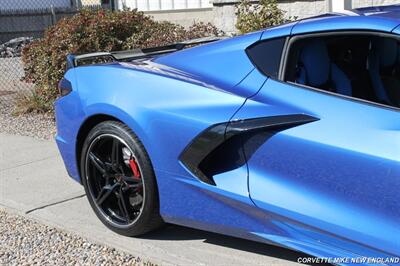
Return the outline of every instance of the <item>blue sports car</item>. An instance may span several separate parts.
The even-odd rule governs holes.
[[[345,264],[350,262],[394,264],[400,261],[400,5],[359,9],[319,16],[228,39],[201,39],[150,49],[68,56],[68,69],[59,84],[60,96],[55,105],[58,131],[56,140],[69,175],[84,186],[89,201],[98,218],[110,229],[122,235],[135,236],[149,232],[166,222],[281,246],[318,257],[335,259],[330,263]]]

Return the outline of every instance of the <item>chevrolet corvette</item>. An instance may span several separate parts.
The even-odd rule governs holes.
[[[55,103],[57,127],[56,141],[69,175],[83,185],[89,202],[98,218],[111,230],[126,236],[139,236],[168,223],[176,224],[275,245],[299,251],[318,257],[347,258],[384,258],[386,264],[393,264],[400,254],[400,5],[393,5],[332,13],[293,22],[244,35],[224,39],[212,38],[193,40],[162,47],[116,52],[102,52],[67,56],[67,72],[59,83],[60,96]]]

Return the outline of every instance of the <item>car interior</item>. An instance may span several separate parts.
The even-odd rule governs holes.
[[[400,43],[397,39],[385,36],[352,34],[354,35],[335,35],[301,39],[294,42],[290,47],[289,54],[285,76],[285,80],[291,82],[347,96],[395,107],[400,107]]]

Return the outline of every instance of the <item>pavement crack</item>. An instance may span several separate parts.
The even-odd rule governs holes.
[[[37,160],[25,163],[18,165],[3,169],[0,169],[0,173],[1,172],[17,168],[28,165],[43,161],[59,156],[56,154],[48,157],[47,157]]]
[[[29,214],[38,210],[44,209],[48,207],[54,206],[59,204],[67,202],[84,197],[87,194],[83,194],[74,197],[62,200],[52,203],[48,204],[38,207],[31,209],[25,212],[25,214]]]

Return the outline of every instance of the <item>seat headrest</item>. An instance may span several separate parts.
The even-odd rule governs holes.
[[[330,67],[331,63],[326,45],[322,40],[313,40],[305,44],[305,45],[301,52],[300,59],[306,71],[306,75],[307,85],[315,87],[318,87],[328,82],[330,73]]]
[[[399,46],[396,40],[395,39],[387,38],[380,38],[377,44],[377,49],[379,56],[380,67],[391,67],[395,65],[400,56],[399,53]]]

